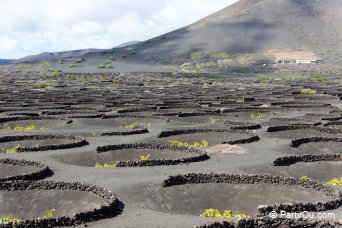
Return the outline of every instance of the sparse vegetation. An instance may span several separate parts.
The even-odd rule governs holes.
[[[311,80],[315,80],[317,82],[324,83],[325,81],[321,75],[318,75],[314,73],[297,73],[287,72],[283,72],[283,77],[282,75],[281,80],[290,81],[300,81]]]
[[[311,179],[307,176],[303,176],[299,179],[304,180],[308,180]]]
[[[102,69],[106,68],[106,65],[104,64],[99,64],[98,63],[97,68]]]
[[[136,122],[130,123],[131,124],[125,122],[124,125],[120,126],[123,128],[132,129],[139,127],[145,128],[149,128],[153,126],[151,125],[153,124],[149,123]]]
[[[334,178],[328,181],[327,184],[327,185],[332,186],[342,186],[342,177],[338,178]]]
[[[273,81],[275,78],[271,76],[258,75],[256,78],[257,81],[264,84],[267,84]]]
[[[302,89],[301,92],[301,94],[309,95],[313,95],[317,94],[317,91],[310,89]]]
[[[51,66],[50,62],[48,60],[44,60],[39,63],[39,68],[43,69],[44,70],[49,70],[49,69]]]
[[[94,132],[90,134],[93,136],[91,137],[100,137],[101,136],[100,133],[96,133]]]
[[[0,218],[0,224],[3,223],[7,223],[11,222],[13,223],[20,222],[21,220],[20,218],[16,218],[8,216],[7,216]]]
[[[208,209],[204,209],[206,210],[199,216],[202,217],[219,218],[232,218],[236,219],[243,218],[248,218],[249,216],[245,214],[233,214],[231,210],[226,210],[221,213],[219,210],[216,210],[212,208]]]
[[[143,161],[151,160],[150,159],[151,155],[149,154],[145,156],[145,155],[140,156],[140,160]]]
[[[266,117],[266,115],[261,113],[256,113],[258,114],[251,114],[250,117],[252,119],[262,119]]]
[[[183,142],[176,140],[171,140],[169,141],[172,146],[183,147],[201,148],[205,148],[209,146],[209,144],[206,140],[202,140],[201,142],[194,141],[196,142],[191,143]]]
[[[102,165],[98,162],[95,164],[95,168],[116,168],[117,167],[117,163],[113,163],[113,164],[106,163]]]
[[[28,126],[15,126],[14,128],[8,127],[4,128],[3,131],[30,131],[42,130],[46,130],[46,127],[43,126],[39,128],[36,127],[36,125],[32,124]]]
[[[42,215],[42,219],[48,219],[55,218],[55,209],[51,209],[49,210],[48,210],[47,214],[43,216]]]
[[[38,82],[32,85],[32,89],[46,89],[51,88],[51,85],[49,83],[45,82]]]
[[[16,146],[16,147],[8,149],[6,151],[7,154],[13,154],[20,151],[21,146],[19,145]]]
[[[57,77],[61,75],[62,74],[62,70],[60,69],[56,69],[52,71],[51,74],[52,77]]]
[[[185,63],[180,66],[180,72],[184,74],[200,74],[205,73],[205,72],[198,68],[197,65],[192,62],[187,62],[189,63]]]
[[[23,220],[19,218],[9,217],[11,216],[7,216],[0,218],[0,224],[3,223],[16,223],[21,221]],[[48,213],[40,218],[44,220],[53,218],[57,217],[55,215],[55,209],[51,209],[49,211],[48,209]],[[13,227],[16,227],[14,224]]]
[[[193,52],[195,53],[191,53],[191,59],[196,60],[200,59],[204,59],[208,56],[207,55],[201,52]]]
[[[220,52],[207,54],[202,52],[195,52],[191,54],[191,59],[195,60],[204,59],[229,59],[230,55],[228,53],[224,52]]]
[[[60,59],[56,61],[58,62],[56,63],[60,64],[64,64],[64,61],[61,59]]]
[[[75,63],[78,64],[84,62],[84,59],[83,58],[79,58],[75,60]]]
[[[112,54],[111,56],[109,56],[107,61],[110,61],[111,62],[116,60]]]

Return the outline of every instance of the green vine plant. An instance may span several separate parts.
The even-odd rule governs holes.
[[[262,119],[266,117],[266,115],[261,113],[256,113],[258,114],[251,114],[250,117],[252,119]]]
[[[311,179],[307,176],[303,176],[299,178],[302,180],[307,180]]]
[[[328,181],[327,184],[327,185],[332,186],[342,186],[342,177],[338,178],[334,178]]]
[[[8,216],[4,216],[6,217],[1,217],[0,220],[0,224],[3,223],[7,223],[11,222],[13,223],[20,222],[21,220],[20,218],[16,218]]]
[[[194,141],[196,142],[191,143],[183,142],[175,140],[171,140],[169,141],[172,146],[183,147],[200,148],[205,148],[209,146],[209,144],[206,140],[202,140],[201,142]]]
[[[98,162],[95,164],[95,168],[116,168],[118,163],[114,163],[112,164],[106,163],[102,165]]]
[[[140,156],[140,160],[143,161],[151,160],[150,159],[151,155],[149,154],[145,156],[145,155]]]
[[[8,216],[5,216],[0,218],[0,224],[3,223],[7,223],[11,222],[12,223],[16,223],[22,221],[22,219],[20,218],[16,218]],[[44,220],[53,218],[57,217],[55,215],[55,209],[52,209],[48,210],[46,214],[40,218]]]
[[[101,135],[102,134],[93,132],[92,134],[91,132],[92,137],[100,137]]]
[[[8,149],[6,151],[7,154],[13,154],[19,152],[20,152],[21,145],[20,147],[19,143],[16,147]]]
[[[151,125],[153,124],[149,123],[136,122],[130,123],[131,124],[125,122],[124,125],[120,126],[123,128],[129,129],[133,129],[137,127],[150,128],[153,126]]]
[[[32,124],[31,125],[25,126],[16,126],[12,128],[11,127],[7,127],[2,130],[5,131],[16,131],[20,132],[25,131],[31,131],[44,130],[48,129],[44,126],[43,126],[39,128],[36,125]]]
[[[302,89],[301,92],[301,94],[309,95],[313,95],[317,94],[317,91],[310,89]]]
[[[230,210],[224,210],[222,213],[218,210],[211,208],[207,209],[205,209],[203,213],[199,216],[202,217],[219,218],[232,218],[236,219],[243,218],[248,218],[249,216],[245,214],[235,214]]]
[[[48,219],[55,218],[55,209],[51,209],[49,210],[48,210],[47,214],[43,216],[42,215],[42,219]]]

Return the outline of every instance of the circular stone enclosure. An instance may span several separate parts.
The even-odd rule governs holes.
[[[338,208],[341,203],[340,195],[335,191],[319,182],[315,181],[305,181],[298,179],[291,178],[256,175],[205,174],[188,174],[182,175],[172,176],[165,180],[162,187],[158,186],[151,187],[151,186],[140,189],[142,195],[136,196],[142,199],[148,199],[141,203],[153,210],[171,213],[198,216],[206,209],[213,208],[221,211],[230,210],[236,214],[246,214],[252,217],[256,212],[268,214],[266,212],[271,209],[278,210],[284,209],[289,212],[296,211],[300,207],[309,211],[319,211]],[[259,207],[259,205],[272,205]]]
[[[342,154],[311,154],[309,155],[297,155],[285,157],[281,157],[275,160],[273,163],[275,167],[270,168],[269,171],[277,175],[299,177],[306,176],[312,179],[316,179],[325,182],[340,176],[342,172]]]
[[[36,180],[41,179],[51,174],[51,172],[48,167],[48,166],[39,162],[23,160],[12,159],[8,158],[2,158],[4,159],[0,159],[0,181],[23,180]]]
[[[84,153],[83,152],[77,153],[58,155],[52,156],[57,160],[64,163],[82,166],[95,167],[97,163],[101,165],[108,164],[115,164],[115,167],[130,167],[153,166],[172,165],[187,164],[187,163],[204,161],[210,158],[206,153],[192,148],[181,148],[177,147],[153,144],[121,144],[119,145],[110,145],[97,148],[97,154],[92,151]]]
[[[21,182],[4,182],[0,183],[0,217],[10,216],[22,220],[18,223],[14,224],[10,223],[8,227],[43,227],[70,226],[84,222],[93,221],[114,216],[122,211],[122,205],[118,200],[114,194],[100,187],[78,183],[72,183],[45,181],[37,182],[27,181]],[[46,215],[52,209],[54,212],[50,219],[37,219]]]
[[[24,135],[22,136],[6,136],[0,137],[0,152],[3,153],[27,152],[34,151],[44,151],[51,150],[66,149],[85,146],[89,144],[84,138],[80,137],[76,137],[68,135]]]
[[[204,139],[207,143],[208,141],[208,146],[211,146],[219,144],[232,144],[230,145],[249,143],[258,141],[259,137],[255,134],[249,131],[240,130],[224,129],[186,129],[182,130],[178,130],[164,131],[159,134],[159,141],[160,141],[166,144],[172,144],[172,141],[177,141],[179,142],[192,144],[195,142],[201,143]]]
[[[38,131],[53,130],[62,128],[68,125],[68,120],[56,119],[44,119],[30,118],[32,119],[24,120],[17,120],[9,121],[2,123],[0,123],[0,128],[4,133],[7,132],[13,132]],[[16,131],[15,128],[20,128]],[[26,130],[23,128],[27,128]]]
[[[94,129],[98,128],[107,129],[105,130],[116,128],[124,130],[128,130],[133,129],[138,127],[143,128],[153,128],[154,126],[158,126],[165,125],[167,121],[167,119],[161,118],[143,117],[135,116],[137,117],[131,116],[119,116],[117,117],[105,116],[102,118],[80,119],[78,119],[74,120],[74,123],[85,127],[86,128],[94,128]]]

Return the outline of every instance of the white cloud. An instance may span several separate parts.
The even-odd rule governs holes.
[[[18,58],[26,55],[35,54],[46,51],[57,51],[87,48],[110,48],[127,41],[134,40],[144,40],[173,30],[182,27],[219,10],[237,1],[237,0],[143,0],[126,1],[121,0],[19,0],[0,0],[0,58]]]

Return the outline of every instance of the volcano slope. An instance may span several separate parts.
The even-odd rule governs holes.
[[[49,59],[53,68],[59,68],[66,72],[156,72],[172,71],[179,68],[181,64],[189,61],[192,57],[198,60],[198,56],[192,54],[200,52],[212,57],[210,63],[222,57],[222,53],[229,53],[223,59],[231,64],[244,65],[259,65],[277,63],[276,52],[287,55],[292,52],[300,52],[298,58],[301,58],[311,52],[309,59],[314,58],[325,61],[328,66],[339,66],[341,62],[342,38],[342,3],[338,0],[326,0],[322,1],[312,0],[241,0],[236,3],[224,9],[190,25],[148,40],[120,48],[115,48],[107,50],[88,50],[82,52],[77,52],[78,56],[72,55],[73,51],[57,53],[43,53],[39,55],[26,57],[15,61],[15,63],[36,62]],[[101,64],[105,67],[109,62],[111,67],[96,68]],[[57,59],[62,59],[64,64],[59,64]]]

